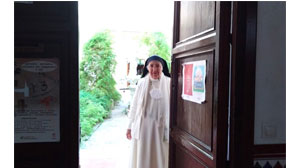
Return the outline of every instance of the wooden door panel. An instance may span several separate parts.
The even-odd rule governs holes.
[[[215,26],[215,2],[207,2],[209,1],[198,3],[200,2],[186,2],[182,1],[180,4],[180,36],[179,41],[183,41],[194,36],[198,34],[202,34],[205,32],[209,31],[214,30]]]
[[[181,65],[186,62],[203,60],[207,60],[207,68],[206,89],[207,95],[205,103],[201,104],[193,103],[195,102],[186,101],[181,98],[181,94],[177,94],[177,107],[178,111],[177,116],[177,127],[185,131],[201,141],[203,145],[206,149],[211,150],[212,144],[212,103],[213,81],[213,60],[214,54],[213,50],[199,54],[196,54],[191,56],[178,59],[179,64]],[[183,66],[179,66],[178,77],[178,92],[182,94],[182,75],[183,69],[182,71]],[[197,125],[197,127],[194,126]]]
[[[196,138],[189,134],[177,128],[173,128],[175,129],[172,131],[173,142],[172,146],[173,144],[175,148],[179,148],[177,147],[184,148],[187,152],[188,150],[187,154],[191,156],[190,157],[195,159],[203,164],[208,165],[213,165],[214,163],[214,157],[212,152],[206,148],[205,149],[205,144],[204,144]],[[175,157],[177,157],[177,155],[181,155],[180,152],[179,154],[177,149],[176,152]],[[185,162],[185,164],[189,164],[187,163]],[[178,162],[177,159],[176,162]]]
[[[175,6],[174,30],[172,56],[172,81],[170,123],[171,130],[170,137],[170,168],[183,168],[187,167],[200,168],[204,167],[215,168],[222,168],[226,163],[227,125],[228,103],[229,57],[230,11],[231,7],[230,2],[204,2],[200,1],[196,2],[180,2],[176,1]],[[182,99],[183,83],[183,68],[182,64],[188,62],[199,61],[206,60],[205,101],[201,104]]]
[[[197,166],[195,167],[199,168],[206,168],[206,167],[203,162],[202,162],[195,157],[190,157],[189,151],[177,146],[176,149],[176,150],[178,154],[176,157],[176,162],[175,167],[178,168],[186,167],[188,168]]]

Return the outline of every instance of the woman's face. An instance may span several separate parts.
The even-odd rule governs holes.
[[[148,64],[147,68],[150,74],[151,78],[155,79],[159,79],[161,75],[162,71],[162,66],[160,62],[158,61],[152,60],[154,61],[152,61]]]

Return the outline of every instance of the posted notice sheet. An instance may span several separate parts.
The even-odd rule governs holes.
[[[205,101],[205,95],[206,91],[205,89],[206,69],[206,60],[200,60],[202,61],[187,62],[182,65],[183,67],[183,86],[182,97],[185,101],[186,100],[201,104]]]
[[[44,59],[34,58],[30,59],[26,58],[15,58],[15,65],[14,69],[15,73],[14,100],[14,135],[15,143],[49,142],[56,142],[60,141],[60,119],[59,74],[59,63],[58,59]]]

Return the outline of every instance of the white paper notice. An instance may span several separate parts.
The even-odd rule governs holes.
[[[31,59],[15,58],[15,79],[14,114],[14,135],[15,143],[47,142],[56,142],[60,141],[60,124],[59,83],[59,61],[56,59]]]
[[[206,69],[206,60],[200,60],[202,61],[187,62],[182,65],[183,67],[183,81],[182,98],[186,100],[201,104],[205,101],[205,95],[206,91],[205,89]]]

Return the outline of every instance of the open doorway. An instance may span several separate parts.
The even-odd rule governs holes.
[[[110,50],[114,56],[115,66],[113,66],[112,79],[110,82],[115,81],[114,89],[118,92],[119,97],[109,103],[107,110],[107,114],[96,121],[87,132],[84,124],[88,122],[88,119],[95,119],[90,116],[83,119],[82,99],[85,93],[84,101],[89,101],[87,97],[93,97],[94,92],[90,92],[82,87],[80,87],[80,111],[80,116],[81,134],[81,138],[79,156],[80,168],[87,168],[100,167],[119,168],[128,167],[130,141],[126,139],[125,135],[127,127],[127,112],[130,105],[137,81],[140,77],[142,68],[145,61],[154,52],[150,49],[155,47],[153,42],[148,41],[159,40],[169,47],[168,54],[170,66],[173,22],[173,17],[174,1],[157,3],[153,2],[118,2],[118,6],[113,2],[88,2],[80,1],[78,4],[79,30],[79,62],[80,68],[84,68],[82,63],[87,55],[87,44],[93,39],[97,38],[106,40],[111,44],[108,50]],[[98,102],[101,106],[95,105],[96,109],[106,105],[94,99],[94,102]],[[80,81],[80,85],[84,84]],[[81,121],[85,120],[85,123]],[[90,96],[85,95],[90,94]]]

